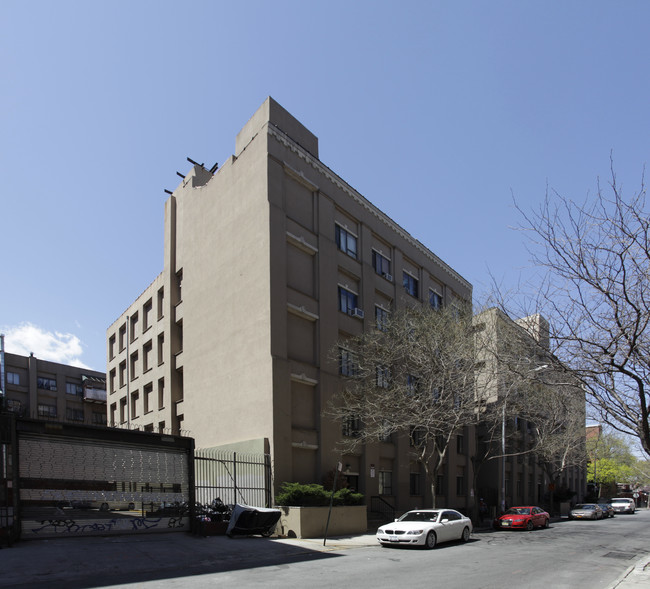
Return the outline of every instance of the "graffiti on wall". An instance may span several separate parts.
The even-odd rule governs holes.
[[[157,528],[168,529],[176,529],[185,527],[184,517],[168,518],[132,517],[134,518],[117,518],[98,520],[89,520],[85,519],[77,520],[69,518],[58,518],[40,520],[22,528],[35,535],[46,536],[54,535],[61,536],[107,533],[127,533],[153,531]]]

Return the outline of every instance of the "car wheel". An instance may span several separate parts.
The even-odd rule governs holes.
[[[134,510],[135,508],[135,504],[132,502],[128,504],[128,510]]]
[[[427,535],[425,542],[425,546],[427,549],[431,549],[435,548],[437,541],[436,535],[434,531],[430,531]]]
[[[109,505],[105,502],[101,504],[99,509],[101,510],[99,511],[108,511],[109,509]]]
[[[461,537],[461,541],[464,542],[468,542],[470,538],[470,532],[469,527],[466,526],[463,530]]]
[[[547,529],[550,527],[550,523],[548,518],[546,518],[544,522],[544,528]]]
[[[534,529],[534,525],[531,519],[527,522],[526,529],[527,531],[531,531]]]

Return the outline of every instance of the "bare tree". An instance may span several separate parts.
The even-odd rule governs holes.
[[[438,473],[445,460],[450,443],[464,426],[476,423],[486,402],[476,387],[476,348],[474,344],[474,327],[470,308],[461,310],[450,306],[435,311],[420,307],[409,309],[392,317],[380,329],[372,330],[339,345],[339,361],[354,365],[341,367],[341,373],[350,375],[330,411],[331,416],[343,422],[355,419],[359,426],[352,435],[344,436],[344,450],[349,452],[364,444],[381,442],[393,435],[409,435],[412,458],[421,464],[429,482],[432,505],[436,502],[436,481]]]
[[[520,210],[531,239],[530,250],[535,264],[547,270],[542,285],[535,285],[539,298],[539,308],[550,321],[554,352],[579,380],[587,393],[589,402],[600,414],[602,420],[617,431],[637,437],[644,451],[650,456],[650,434],[648,386],[650,373],[650,213],[646,205],[643,179],[640,189],[629,198],[624,198],[612,168],[610,184],[606,190],[599,185],[596,197],[590,202],[580,204],[554,193],[548,193],[540,208],[530,213]]]

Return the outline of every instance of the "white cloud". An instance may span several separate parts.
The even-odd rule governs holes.
[[[39,359],[90,369],[80,359],[83,352],[81,340],[75,334],[46,331],[39,327],[30,323],[24,323],[18,326],[10,327],[3,327],[2,331],[5,335],[5,352],[27,356],[32,353]]]

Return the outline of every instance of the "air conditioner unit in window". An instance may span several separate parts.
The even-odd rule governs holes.
[[[364,312],[363,310],[358,308],[354,308],[351,314],[351,316],[361,318],[359,319],[363,319],[364,317]]]
[[[385,279],[392,283],[393,279],[392,275],[388,274],[384,274]]]

